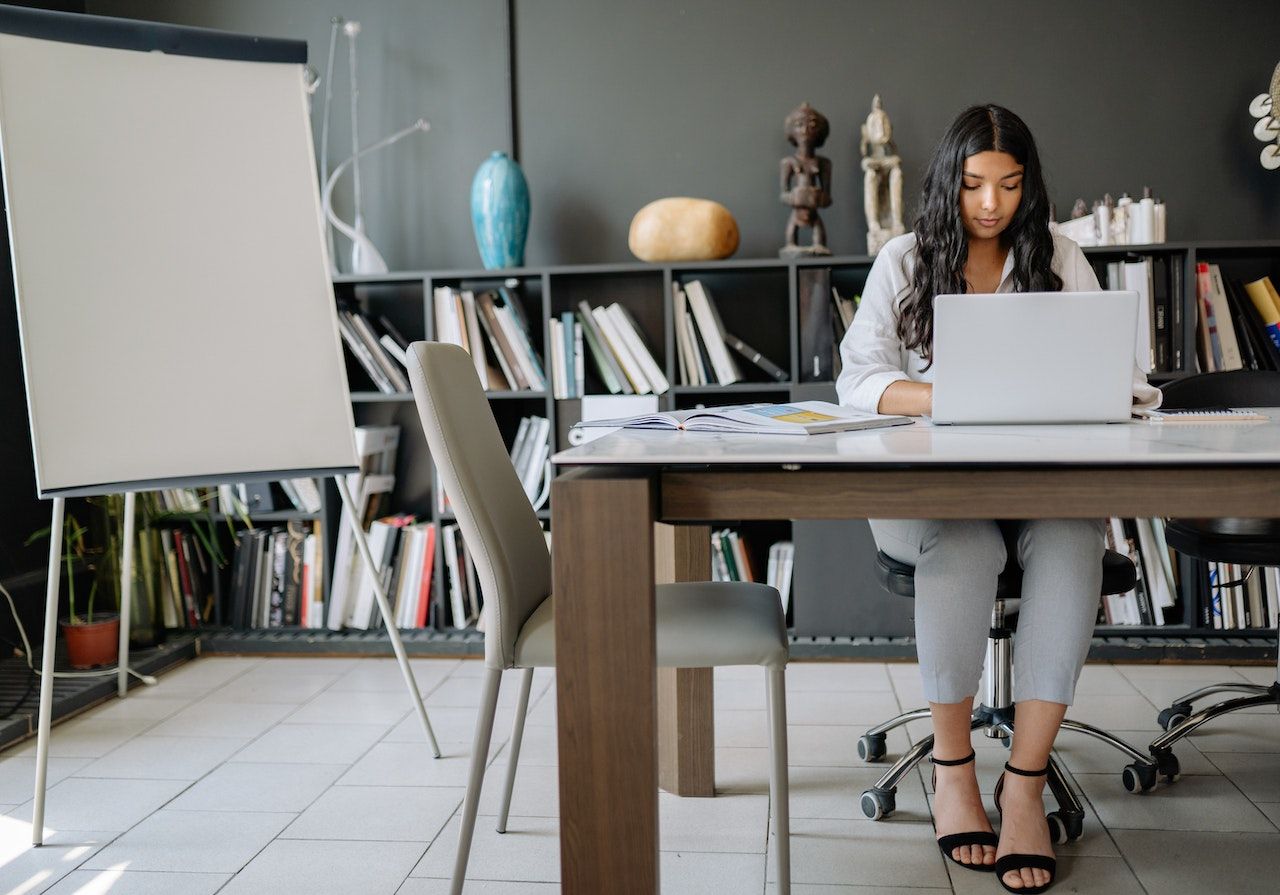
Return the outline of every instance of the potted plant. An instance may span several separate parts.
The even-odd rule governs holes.
[[[115,664],[118,657],[119,631],[119,613],[96,611],[95,602],[98,595],[100,575],[91,560],[91,551],[86,543],[87,529],[72,514],[67,514],[64,521],[63,545],[64,577],[67,587],[69,611],[68,617],[58,622],[66,643],[69,661],[73,668],[82,669]],[[94,572],[83,613],[78,611],[76,593],[76,572],[87,566]],[[27,543],[48,535],[51,529],[45,528],[29,537]]]

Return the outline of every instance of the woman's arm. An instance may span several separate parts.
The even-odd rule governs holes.
[[[882,393],[877,408],[878,413],[892,415],[922,416],[931,414],[932,400],[932,384],[904,380],[891,383]]]
[[[863,287],[861,303],[840,345],[841,369],[836,385],[839,403],[864,412],[886,412],[880,402],[886,389],[911,378],[903,369],[903,346],[896,333],[894,305],[898,293],[905,283],[905,276],[901,268],[901,253],[907,238],[897,237],[880,250]]]

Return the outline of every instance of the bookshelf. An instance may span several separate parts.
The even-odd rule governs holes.
[[[834,371],[815,380],[806,365],[807,337],[823,328],[810,315],[830,312],[830,304],[805,302],[805,290],[823,282],[846,295],[860,294],[874,259],[860,255],[794,259],[754,259],[664,264],[631,263],[557,266],[490,271],[470,269],[398,272],[379,276],[340,275],[334,279],[336,297],[374,318],[384,314],[408,340],[437,338],[432,303],[436,287],[478,291],[506,288],[520,295],[530,322],[530,336],[545,362],[547,321],[587,301],[593,306],[617,301],[632,315],[672,387],[658,399],[660,409],[680,409],[703,404],[816,399],[834,400]],[[772,541],[791,538],[797,542],[797,570],[789,617],[797,656],[905,657],[914,655],[907,602],[879,593],[868,563],[843,566],[825,575],[799,574],[810,523],[725,522],[747,538],[755,566],[762,570]],[[1150,380],[1159,384],[1194,372],[1197,336],[1196,262],[1219,263],[1224,275],[1236,279],[1268,276],[1280,283],[1280,241],[1188,242],[1084,249],[1105,287],[1108,262],[1149,259],[1169,291],[1168,356]],[[1181,557],[1178,605],[1164,626],[1099,626],[1092,656],[1141,659],[1166,657],[1259,660],[1275,656],[1275,636],[1265,628],[1224,631],[1204,626],[1199,606],[1205,595],[1193,579],[1192,561]],[[750,363],[740,362],[746,381],[727,386],[680,385],[671,285],[694,281],[701,281],[714,298],[726,328],[789,372],[788,382],[776,382]],[[348,370],[356,425],[397,425],[401,428],[392,511],[412,513],[439,526],[454,518],[435,502],[436,483],[411,394],[381,394],[348,351]],[[386,642],[377,631],[268,630],[216,632],[206,638],[212,650],[364,652]],[[579,399],[554,399],[548,390],[492,391],[486,393],[509,448],[522,416],[537,414],[549,420],[553,452],[568,447],[567,429],[582,416]],[[439,628],[408,632],[405,641],[416,652],[480,652],[483,637],[474,631]],[[841,597],[885,606],[897,629],[861,630],[840,617]],[[338,517],[337,490],[330,485],[323,498],[329,572]],[[432,600],[444,598],[441,538],[437,537]],[[591,363],[586,363],[585,394],[608,394]],[[537,514],[546,523],[551,513],[545,508]]]

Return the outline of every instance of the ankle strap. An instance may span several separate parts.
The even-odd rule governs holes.
[[[1047,764],[1043,769],[1036,771],[1029,771],[1012,766],[1010,763],[1006,762],[1004,765],[1005,770],[1014,774],[1026,777],[1035,777],[1047,775],[1049,769]]]
[[[954,760],[944,760],[938,759],[931,754],[930,757],[930,762],[935,765],[947,767],[960,766],[972,762],[976,757],[976,752],[972,751],[966,757]]]

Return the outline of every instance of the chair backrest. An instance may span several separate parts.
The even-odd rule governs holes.
[[[1163,397],[1162,407],[1166,409],[1193,409],[1217,406],[1280,406],[1280,371],[1235,370],[1198,374],[1170,382],[1161,386]]]
[[[487,612],[485,638],[486,665],[492,668],[512,667],[515,641],[525,621],[551,592],[551,565],[545,535],[515,471],[478,378],[471,356],[457,345],[417,341],[409,346],[409,375],[425,436],[441,482],[455,511],[463,538],[475,564]]]

